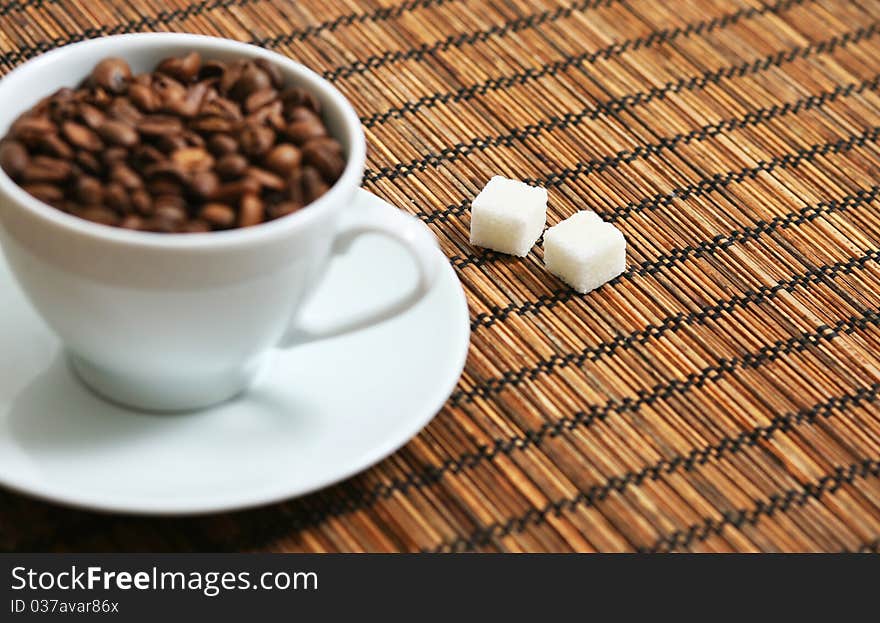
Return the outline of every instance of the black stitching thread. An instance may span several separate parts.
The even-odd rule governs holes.
[[[420,110],[444,104],[466,101],[488,92],[524,84],[542,77],[554,75],[560,71],[583,64],[592,64],[600,59],[607,60],[631,50],[645,49],[672,42],[680,37],[704,34],[733,25],[739,21],[766,14],[773,14],[785,11],[795,5],[801,5],[815,0],[783,0],[771,5],[744,8],[732,13],[670,29],[655,30],[643,36],[614,43],[601,49],[576,55],[567,55],[561,60],[506,76],[499,77],[444,93],[435,93],[384,111],[361,117],[362,124],[369,128]]]
[[[496,539],[520,532],[530,525],[535,526],[543,524],[549,515],[558,516],[565,512],[594,506],[614,492],[622,492],[632,484],[638,485],[647,479],[657,480],[664,474],[672,473],[686,462],[692,470],[694,465],[704,463],[727,452],[731,442],[727,442],[723,448],[721,443],[712,446],[708,455],[696,450],[686,457],[679,456],[671,461],[663,460],[638,472],[629,472],[623,476],[612,478],[602,485],[596,485],[570,498],[555,501],[539,509],[533,508],[520,516],[491,524],[474,531],[470,535],[441,543],[430,552],[465,552],[487,545]],[[707,518],[704,522],[662,537],[653,546],[638,551],[658,551],[687,546],[695,540],[703,541],[712,533],[719,533],[727,525],[739,527],[746,523],[754,525],[761,516],[785,511],[792,506],[801,506],[811,499],[818,499],[826,492],[835,490],[844,484],[850,484],[858,478],[880,475],[880,461],[864,460],[845,467],[837,467],[834,472],[806,485],[801,490],[791,490],[769,496],[767,503],[756,499],[751,509],[725,512],[720,520]],[[879,386],[875,384],[870,389],[860,388],[865,397],[851,396],[850,401],[876,400]],[[756,445],[765,433],[760,433],[754,438],[743,439],[739,445]],[[827,411],[840,407],[834,403]],[[781,425],[774,430],[784,430]],[[832,399],[828,404],[841,399]]]
[[[853,552],[847,549],[843,549],[840,553],[880,553],[880,537],[879,537],[868,542],[862,544]]]
[[[611,211],[596,211],[607,220],[614,222],[630,214],[653,210],[672,205],[675,200],[685,200],[710,194],[735,183],[740,183],[746,179],[756,179],[761,172],[769,173],[778,168],[794,168],[805,162],[812,162],[816,156],[832,153],[843,153],[877,140],[880,136],[880,127],[875,127],[858,134],[829,143],[813,145],[809,148],[775,157],[768,161],[762,161],[756,166],[703,178],[697,182],[678,187],[667,193],[662,193],[634,202],[630,202]],[[521,315],[538,312],[543,308],[551,308],[558,304],[566,302],[575,296],[570,288],[560,288],[549,294],[539,296],[535,301],[529,301],[519,305],[512,303],[504,307],[494,306],[488,311],[476,315],[470,327],[475,330],[481,326],[490,326],[512,314]],[[456,256],[449,259],[460,270],[469,264],[480,265],[495,258],[497,254],[485,253],[484,255],[467,258]],[[705,252],[713,251],[718,243],[711,242],[703,243]]]
[[[727,525],[738,529],[745,525],[755,525],[762,516],[771,516],[776,512],[785,513],[790,508],[802,507],[810,500],[820,500],[825,493],[832,493],[845,484],[851,484],[857,479],[880,476],[880,461],[866,459],[844,467],[838,466],[831,474],[827,474],[815,481],[804,485],[799,489],[789,489],[783,492],[769,496],[766,500],[753,500],[753,508],[724,511],[719,519],[708,517],[698,524],[694,524],[683,530],[677,530],[660,538],[651,546],[637,549],[643,553],[666,552],[688,547],[695,542],[702,542],[713,534],[720,534]]]
[[[490,378],[469,390],[457,390],[450,398],[451,404],[457,405],[463,402],[471,402],[478,397],[485,399],[510,387],[516,387],[526,380],[535,380],[556,370],[582,366],[589,362],[595,362],[620,350],[627,350],[685,326],[697,326],[709,320],[717,320],[736,308],[764,301],[774,294],[799,284],[821,283],[823,271],[815,270],[810,273],[779,283],[771,287],[766,286],[697,312],[669,316],[657,325],[649,325],[643,329],[627,335],[619,335],[611,340],[575,353],[556,354],[541,360],[535,365],[505,372],[502,377]],[[876,260],[880,258],[876,251],[872,251],[859,260]],[[826,268],[828,273],[835,267],[845,267],[849,262],[841,262]]]
[[[101,36],[138,32],[143,28],[155,29],[162,25],[194,16],[219,8],[240,7],[259,2],[263,0],[215,0],[208,2],[202,2],[178,9],[161,11],[154,16],[148,16],[115,25],[103,25],[96,28],[89,28],[79,33],[22,46],[15,50],[0,55],[0,63],[13,64],[27,59],[57,47]],[[347,14],[321,23],[308,26],[283,35],[252,40],[248,43],[265,47],[271,47],[295,41],[301,41],[326,31],[332,32],[342,26],[373,21],[383,21],[397,17],[410,10],[444,4],[455,0],[407,0],[396,6],[380,8],[370,12]],[[0,8],[0,17],[4,14]]]
[[[581,0],[571,5],[528,15],[478,31],[451,35],[444,39],[406,50],[390,51],[370,56],[365,59],[327,71],[322,74],[326,79],[333,80],[367,72],[391,63],[407,60],[421,60],[437,52],[485,41],[496,36],[500,37],[568,17],[575,13],[612,5],[621,0]]]
[[[666,94],[676,85],[688,82],[687,78],[676,83],[603,102],[575,113],[567,113],[511,130],[503,135],[477,137],[467,142],[461,142],[404,163],[381,167],[377,170],[367,169],[364,174],[364,182],[375,182],[382,179],[393,180],[448,163],[478,152],[494,147],[512,147],[515,143],[539,136],[543,133],[575,126],[587,119],[594,119],[611,113],[608,109],[613,108],[616,112],[625,107],[632,107],[634,101],[640,105],[654,98],[655,94]],[[636,146],[631,150],[621,150],[613,155],[580,162],[575,169],[578,175],[587,175],[593,172],[614,169],[621,165],[676,149],[679,145],[702,141],[725,132],[763,123],[786,115],[823,106],[827,103],[868,89],[877,89],[878,76],[858,83],[838,86],[833,90],[803,98],[797,101],[758,109],[738,118],[727,119],[689,131],[662,138],[656,143]],[[746,71],[755,67],[754,63],[746,63],[737,68]]]
[[[572,366],[579,367],[613,353],[619,349],[627,349],[687,324],[683,319],[692,316],[704,319],[717,319],[727,310],[710,308],[701,312],[666,319],[658,326],[650,325],[640,332],[626,336],[618,336],[609,342],[604,342],[576,353],[556,354],[541,360],[535,365],[505,372],[502,377],[490,378],[469,390],[457,390],[450,398],[451,404],[456,405],[462,402],[472,402],[476,397],[487,398],[509,387],[515,387],[527,380],[535,380],[541,376]],[[755,226],[715,237],[709,242],[674,250],[659,259],[632,267],[608,283],[616,284],[623,278],[650,275],[690,258],[698,258],[715,251],[746,240],[754,240],[767,233],[812,221],[821,216],[873,203],[880,194],[880,185],[876,185],[867,190],[863,190],[842,199],[819,203],[786,215],[775,217],[769,221],[760,221]],[[869,253],[872,260],[877,257],[876,252]],[[755,299],[755,295],[747,296],[747,300]]]

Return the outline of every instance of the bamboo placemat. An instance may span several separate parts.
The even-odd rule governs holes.
[[[104,516],[62,509],[7,493],[0,494],[0,547],[13,550],[534,551],[877,551],[880,541],[880,152],[880,4],[874,0],[685,1],[621,0],[220,0],[195,2],[48,0],[8,0],[0,4],[0,66],[3,72],[49,48],[100,35],[157,30],[197,32],[257,43],[299,60],[334,80],[361,113],[371,150],[364,186],[430,223],[464,284],[472,314],[472,344],[466,370],[452,398],[433,422],[405,448],[366,473],[315,495],[255,511],[191,519],[151,519]],[[619,279],[587,296],[576,295],[543,270],[539,247],[525,261],[475,249],[468,245],[469,201],[493,173],[524,179],[550,189],[549,225],[586,208],[617,224],[628,239],[628,269]]]

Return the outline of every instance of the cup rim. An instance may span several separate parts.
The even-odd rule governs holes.
[[[351,103],[333,84],[306,66],[283,55],[254,45],[224,38],[188,33],[136,33],[95,38],[63,46],[42,54],[24,63],[0,79],[0,101],[15,101],[4,94],[19,83],[31,80],[30,74],[66,55],[84,49],[95,48],[95,63],[104,55],[126,56],[126,50],[132,47],[160,49],[170,44],[187,45],[204,55],[217,52],[238,54],[250,58],[262,57],[280,66],[284,73],[295,76],[297,81],[313,91],[320,91],[323,100],[339,111],[350,148],[345,168],[341,176],[323,196],[293,214],[255,226],[200,234],[143,232],[98,224],[66,213],[41,201],[29,194],[0,168],[0,192],[41,219],[57,226],[102,242],[118,243],[145,248],[196,249],[253,244],[284,236],[291,230],[323,217],[324,213],[332,210],[360,185],[366,159],[366,142],[359,118]]]

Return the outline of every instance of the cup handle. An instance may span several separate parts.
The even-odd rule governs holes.
[[[416,218],[400,210],[389,210],[385,207],[368,203],[357,207],[346,213],[343,224],[334,241],[331,252],[333,256],[345,254],[355,239],[365,234],[379,234],[395,240],[408,251],[417,268],[417,282],[411,290],[397,299],[371,310],[365,311],[343,321],[325,326],[318,326],[314,323],[306,323],[299,313],[295,316],[279,344],[282,349],[359,330],[394,317],[406,311],[422,299],[430,290],[434,282],[441,257],[436,237],[427,227]]]

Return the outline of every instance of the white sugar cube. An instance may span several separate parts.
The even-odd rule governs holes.
[[[602,221],[596,213],[588,211],[581,211],[547,230],[544,235],[544,262],[547,269],[581,293],[586,293],[598,287],[622,273],[625,269],[626,251],[626,241],[623,235],[613,224]]]
[[[522,182],[494,175],[472,203],[470,238],[471,244],[518,256],[525,256],[540,236],[546,223],[547,191],[542,188],[530,186]]]

